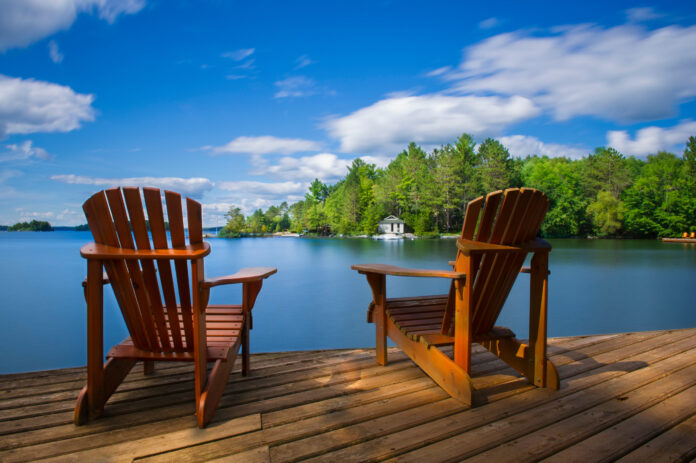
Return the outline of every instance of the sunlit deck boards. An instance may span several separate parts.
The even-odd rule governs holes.
[[[488,404],[468,410],[454,401],[397,350],[391,349],[388,367],[375,365],[373,350],[365,349],[253,355],[251,377],[233,373],[217,413],[207,429],[197,430],[193,406],[192,365],[158,364],[155,376],[144,377],[137,366],[108,403],[104,417],[79,428],[72,424],[74,400],[85,379],[82,368],[0,376],[0,462],[33,461],[45,458],[61,461],[201,461],[286,462],[304,460],[335,462],[387,460],[410,461],[532,461],[547,458],[551,461],[646,461],[696,458],[696,329],[551,339],[549,351],[562,379],[560,391],[532,388],[492,355],[478,350],[473,359],[477,387],[487,386]]]

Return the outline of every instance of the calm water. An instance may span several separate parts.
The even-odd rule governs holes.
[[[372,297],[364,277],[348,269],[352,263],[379,262],[426,268],[446,268],[455,251],[455,240],[378,241],[350,239],[246,238],[235,240],[210,239],[213,251],[206,261],[206,276],[218,276],[231,273],[244,266],[276,266],[280,271],[267,280],[257,302],[251,344],[254,352],[328,348],[367,347],[374,345],[374,326],[365,322],[365,311]],[[559,336],[692,327],[696,327],[696,246],[647,241],[581,240],[552,240],[549,335]],[[79,246],[91,240],[89,232],[16,233],[0,232],[0,318],[0,373],[85,365],[85,306],[81,285],[87,264],[79,255]],[[521,275],[497,323],[510,327],[521,337],[526,337],[528,320],[528,275]],[[387,284],[389,296],[445,293],[448,287],[445,280],[389,277]],[[127,334],[111,290],[105,292],[105,349],[121,341]],[[241,287],[212,288],[212,303],[239,303]]]

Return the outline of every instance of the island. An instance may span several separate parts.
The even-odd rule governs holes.
[[[41,221],[33,220],[30,222],[18,222],[12,225],[7,228],[8,231],[53,231],[53,228],[48,221]]]

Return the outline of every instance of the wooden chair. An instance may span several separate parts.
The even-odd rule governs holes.
[[[210,253],[210,245],[202,241],[202,223],[201,204],[186,197],[189,244],[185,241],[184,218],[181,195],[168,191],[164,192],[171,245],[169,247],[160,189],[143,187],[147,221],[139,188],[125,187],[98,192],[86,201],[83,207],[94,241],[82,247],[81,254],[87,261],[87,277],[84,283],[87,306],[87,383],[78,396],[74,417],[75,424],[81,424],[102,414],[106,402],[138,360],[143,360],[146,374],[152,372],[154,361],[194,361],[196,411],[198,427],[204,427],[211,418],[219,402],[240,347],[242,351],[242,375],[249,372],[249,331],[252,326],[251,312],[264,279],[276,272],[275,268],[247,268],[229,276],[211,279],[204,279],[204,257]],[[130,336],[110,350],[104,364],[103,347],[103,284],[111,284]],[[244,286],[241,305],[208,305],[210,287],[240,282]],[[207,374],[207,362],[214,362],[212,370]],[[186,262],[190,260],[190,275]]]
[[[484,198],[480,197],[468,203],[461,236],[457,241],[457,253],[452,270],[418,270],[378,264],[355,265],[351,268],[366,276],[374,297],[368,312],[368,322],[375,322],[377,342],[376,350],[377,362],[384,366],[387,362],[386,337],[391,338],[420,368],[453,397],[470,406],[482,400],[475,391],[471,378],[471,362],[472,342],[480,343],[538,386],[559,389],[559,380],[555,366],[546,358],[548,255],[552,246],[536,237],[550,202],[544,194],[533,189],[522,188],[490,193]],[[520,272],[530,274],[530,330],[528,343],[521,343],[509,329],[493,326],[517,277]],[[386,298],[386,275],[445,278],[451,280],[449,295],[400,298]],[[531,268],[522,267],[526,256],[532,252]],[[440,350],[444,346],[453,346],[452,358]]]

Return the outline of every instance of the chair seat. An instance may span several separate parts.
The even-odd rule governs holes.
[[[236,353],[241,339],[240,335],[244,320],[244,316],[241,305],[209,305],[206,310],[206,329],[208,361],[227,360],[232,352]],[[187,346],[184,340],[184,350],[180,352],[155,352],[136,347],[130,336],[110,350],[106,358],[120,358],[143,359],[166,361],[194,361],[193,352],[187,351]],[[179,322],[183,330],[181,307],[179,307]]]
[[[386,299],[386,312],[393,324],[406,336],[413,341],[420,342],[428,346],[434,345],[439,346],[450,345],[454,343],[454,337],[441,334],[442,324],[448,299],[448,294],[436,295],[414,297],[390,298]],[[509,328],[495,326],[490,332],[474,335],[473,342],[516,336]]]

